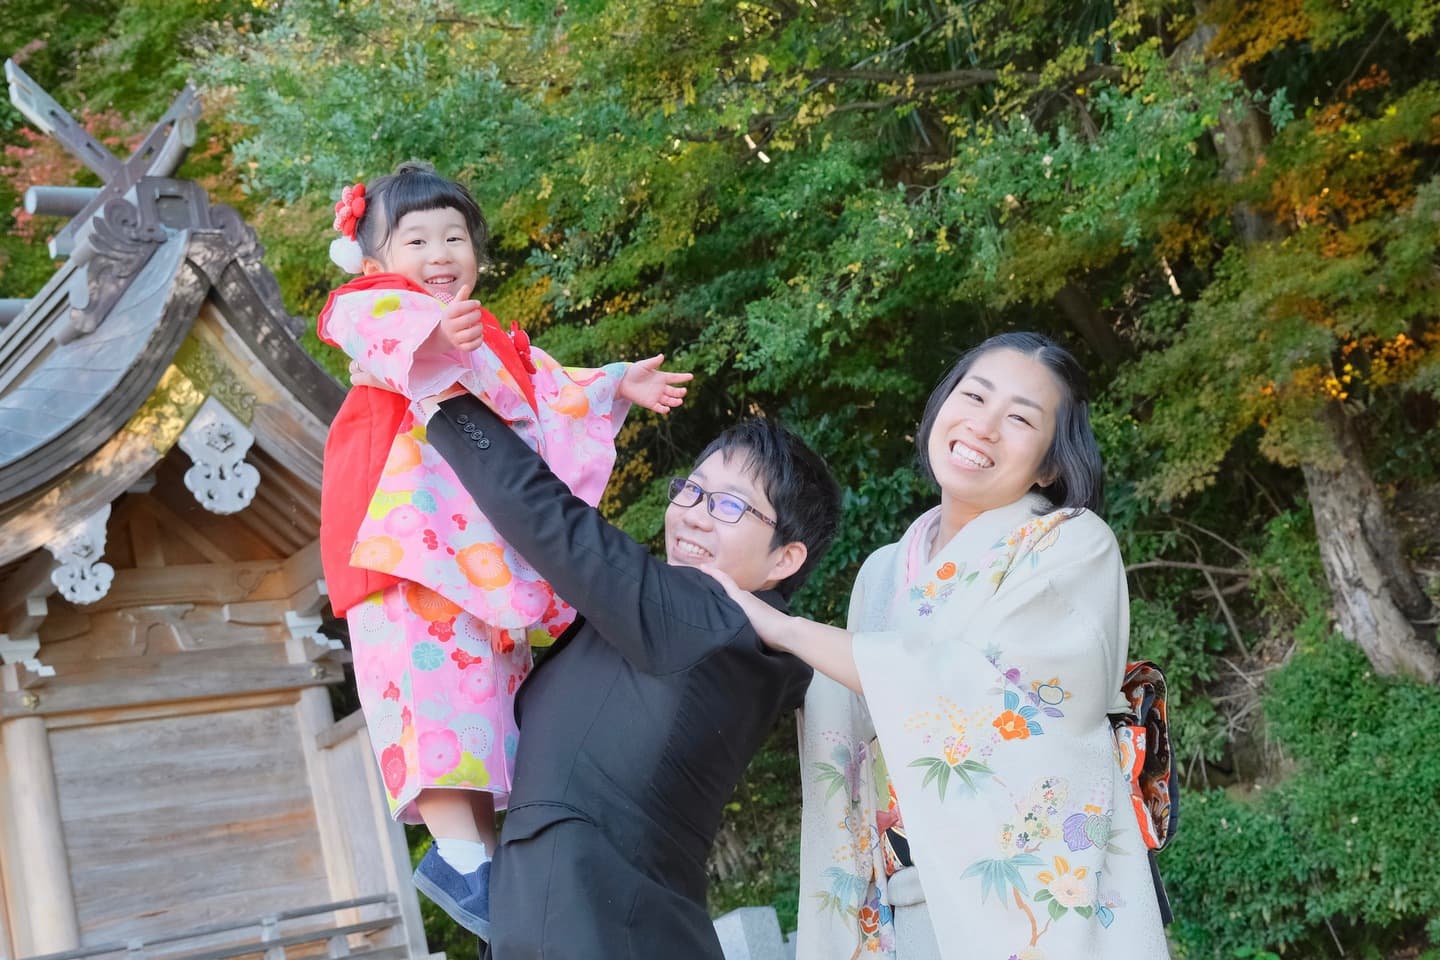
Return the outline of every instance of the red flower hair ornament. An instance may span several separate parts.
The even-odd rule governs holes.
[[[358,222],[366,210],[365,186],[363,182],[342,188],[341,198],[335,205],[333,228],[341,234],[330,245],[330,259],[348,273],[357,274],[362,270],[363,255],[356,237]]]

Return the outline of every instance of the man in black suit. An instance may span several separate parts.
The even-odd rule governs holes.
[[[764,647],[741,610],[699,566],[714,565],[779,609],[805,579],[831,542],[839,519],[839,491],[823,461],[791,433],[760,419],[729,429],[707,447],[689,476],[672,481],[664,531],[668,563],[662,563],[572,493],[503,421],[472,396],[447,399],[428,423],[428,436],[496,529],[581,615],[521,687],[516,706],[521,732],[508,811],[490,875],[490,943],[481,953],[499,960],[721,959],[723,955],[706,909],[706,860],[726,804],[746,766],[781,717],[801,704],[812,670],[799,660]]]

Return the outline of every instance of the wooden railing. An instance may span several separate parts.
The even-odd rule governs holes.
[[[402,924],[395,894],[384,894],[266,914],[256,919],[205,926],[174,934],[94,945],[67,951],[34,956],[25,960],[79,960],[116,955],[112,960],[146,960],[159,954],[167,960],[227,960],[244,957],[261,957],[265,960],[284,960],[293,954],[311,956],[323,955],[333,960],[345,957],[369,960],[407,960],[409,952],[402,936],[394,945],[373,946],[367,942],[352,950],[351,936],[371,937]],[[373,906],[382,907],[381,916],[344,924],[324,926],[290,932],[281,929],[293,922]],[[250,930],[253,936],[186,952],[186,944]]]

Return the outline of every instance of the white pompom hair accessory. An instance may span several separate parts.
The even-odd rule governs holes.
[[[359,243],[352,238],[341,236],[332,240],[329,249],[330,259],[345,272],[353,275],[361,273],[363,264],[363,254]]]
[[[331,242],[330,259],[349,274],[358,274],[362,271],[363,255],[356,239],[358,223],[366,211],[365,184],[359,183],[343,188],[340,200],[336,203],[333,228],[342,235]]]

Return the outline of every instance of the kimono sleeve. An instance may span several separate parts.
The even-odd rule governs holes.
[[[360,367],[412,401],[435,395],[455,383],[474,365],[458,351],[430,352],[421,350],[439,325],[443,308],[439,301],[424,295],[402,290],[374,290],[350,293],[337,298],[327,321],[327,334]]]
[[[873,749],[875,733],[864,701],[844,686],[817,672],[812,680],[799,719],[800,762],[802,790],[801,869],[797,956],[805,960],[861,955],[882,960],[893,955],[894,940],[887,907],[881,904],[881,870],[877,808],[888,800],[888,784],[879,781]],[[867,594],[875,589],[875,571],[884,567],[885,549],[873,554],[861,571],[851,595],[847,625],[853,630],[866,622]]]
[[[570,367],[562,364],[538,347],[531,346],[531,357],[536,370],[534,378],[538,402],[549,404],[556,413],[584,421],[598,439],[601,434],[606,442],[613,443],[630,410],[630,402],[619,397],[619,388],[629,364],[625,362],[614,362],[599,368]]]

